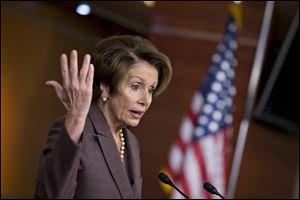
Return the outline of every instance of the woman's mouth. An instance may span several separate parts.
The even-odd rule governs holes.
[[[129,110],[131,114],[131,116],[132,116],[137,119],[140,119],[142,116],[144,112],[144,111],[133,110]]]

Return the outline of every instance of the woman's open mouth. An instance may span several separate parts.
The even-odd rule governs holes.
[[[134,118],[140,119],[143,115],[144,111],[133,110],[129,110],[131,114]]]

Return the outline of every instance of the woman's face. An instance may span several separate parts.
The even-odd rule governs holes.
[[[152,96],[155,89],[158,83],[158,72],[155,67],[147,62],[143,61],[139,61],[130,68],[124,76],[119,85],[119,91],[116,95],[110,96],[108,102],[107,100],[107,105],[109,109],[110,115],[110,119],[113,124],[117,124],[123,126],[131,126],[133,127],[138,125],[140,120],[145,113],[148,109],[152,101]]]

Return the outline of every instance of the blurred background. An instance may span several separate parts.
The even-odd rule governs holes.
[[[133,131],[140,141],[142,164],[143,186],[143,198],[167,198],[160,186],[157,176],[161,167],[167,162],[169,149],[177,137],[182,119],[187,113],[193,95],[205,78],[212,56],[224,34],[228,11],[228,1],[165,1],[158,1],[147,4],[141,1],[86,1],[91,7],[91,13],[87,16],[76,13],[76,8],[81,1],[1,1],[1,198],[33,198],[39,156],[50,126],[55,119],[64,114],[64,108],[57,98],[53,89],[45,85],[45,81],[52,79],[61,81],[59,69],[59,57],[61,53],[69,53],[73,49],[77,49],[79,54],[79,62],[81,62],[84,54],[91,53],[96,43],[107,36],[125,34],[137,34],[148,38],[157,48],[170,57],[174,71],[172,81],[166,91],[153,101],[152,106],[139,125]],[[235,198],[299,198],[299,111],[299,58],[295,53],[299,51],[298,30],[298,20],[296,34],[291,37],[292,45],[287,46],[283,63],[275,69],[276,59],[280,54],[293,20],[299,11],[299,1],[275,1],[269,36],[256,95],[236,189]],[[229,158],[231,164],[239,132],[239,126],[245,112],[249,80],[258,44],[266,3],[262,1],[242,2],[243,13],[242,28],[238,35],[236,94],[233,127],[232,150]],[[274,70],[278,72],[276,76],[271,77]]]

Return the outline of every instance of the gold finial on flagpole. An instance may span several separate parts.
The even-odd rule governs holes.
[[[233,1],[233,3],[229,3],[229,12],[231,13],[235,20],[238,27],[239,32],[240,31],[242,27],[243,12],[242,8],[243,4],[242,6],[242,1]]]

